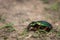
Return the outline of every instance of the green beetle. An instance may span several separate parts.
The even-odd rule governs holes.
[[[27,29],[30,31],[35,31],[39,29],[49,32],[52,28],[52,25],[49,23],[45,21],[33,21],[35,22],[31,22],[28,26]]]

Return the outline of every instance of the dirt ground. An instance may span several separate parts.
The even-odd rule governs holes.
[[[13,28],[17,31],[10,32],[6,32],[5,33],[6,29],[1,29],[0,32],[0,40],[60,40],[60,36],[57,36],[57,31],[59,31],[60,29],[60,11],[56,12],[57,11],[45,10],[45,8],[47,8],[52,5],[52,4],[56,2],[57,1],[55,0],[49,0],[49,4],[42,3],[44,2],[40,0],[0,0],[0,16],[1,14],[3,19],[4,17],[5,21],[6,22],[0,22],[0,26],[1,28],[4,24],[9,23],[14,23]],[[39,20],[46,21],[52,24],[53,28],[56,32],[52,32],[48,33],[47,37],[46,35],[39,38],[35,38],[27,36],[30,38],[24,37],[23,39],[20,35],[28,25],[30,22],[35,21],[41,21]],[[4,37],[7,37],[7,39],[4,39]],[[60,1],[58,0],[57,0],[58,3]],[[29,35],[31,35],[30,33]]]

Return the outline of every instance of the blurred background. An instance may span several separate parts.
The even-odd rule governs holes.
[[[0,40],[60,40],[60,0],[0,0]],[[45,21],[46,21],[52,24],[53,27],[52,32],[50,32],[47,34],[42,35],[38,36],[36,36],[37,34],[34,35],[34,37],[30,35],[35,33],[29,33],[29,35],[23,37],[20,35],[28,25],[30,23],[33,21],[42,21],[40,20]],[[7,26],[8,26],[8,27],[7,28]]]

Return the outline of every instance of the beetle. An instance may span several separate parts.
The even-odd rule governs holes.
[[[29,32],[30,31],[35,31],[39,29],[43,30],[47,32],[48,32],[52,29],[52,25],[49,23],[45,21],[34,21],[30,23],[27,28]]]

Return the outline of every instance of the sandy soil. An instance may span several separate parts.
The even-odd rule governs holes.
[[[0,40],[4,40],[4,36],[7,36],[9,38],[6,40],[45,40],[45,39],[42,39],[45,37],[39,38],[33,38],[33,37],[25,39],[26,38],[20,38],[20,35],[19,34],[23,32],[23,30],[27,27],[30,22],[35,21],[41,21],[39,20],[47,21],[53,25],[53,29],[59,30],[60,29],[59,25],[60,26],[59,16],[60,18],[59,14],[60,15],[58,12],[53,12],[49,10],[47,11],[43,8],[48,7],[51,5],[51,4],[55,2],[56,1],[53,1],[49,4],[44,4],[42,1],[38,0],[0,0],[0,15],[1,15],[5,18],[5,22],[4,23],[0,22],[0,26],[2,26],[6,23],[11,23],[9,22],[14,23],[13,27],[14,27],[16,31],[8,33],[4,32],[7,30],[5,29],[1,29],[0,32]],[[48,40],[59,40],[60,38],[59,39],[56,35],[56,33],[50,33],[50,35],[48,35],[48,38],[46,35],[46,40]],[[56,29],[57,27],[58,25],[58,29]]]

